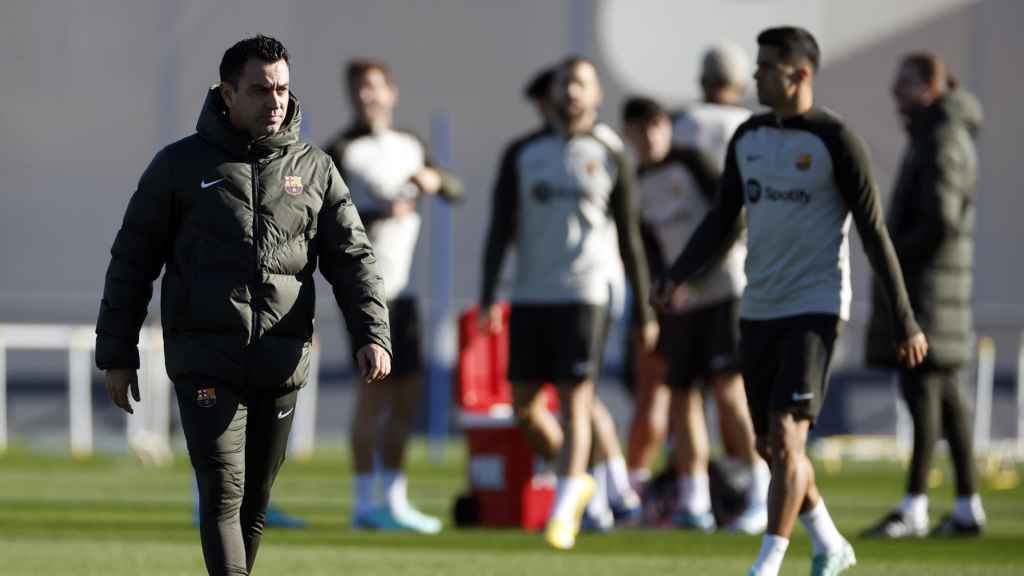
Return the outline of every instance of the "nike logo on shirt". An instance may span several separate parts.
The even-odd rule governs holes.
[[[277,416],[278,420],[286,418],[288,416],[294,411],[294,407],[291,407],[290,409],[284,410],[278,412]]]
[[[200,185],[202,189],[206,189],[210,187],[215,185],[224,180],[224,178],[221,178],[210,182],[206,182],[205,179],[201,180],[201,181]]]
[[[806,401],[810,400],[814,397],[814,393],[793,393],[792,398],[793,401]]]

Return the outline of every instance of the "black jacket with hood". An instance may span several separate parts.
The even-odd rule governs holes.
[[[313,273],[318,266],[333,289],[356,349],[373,342],[390,351],[388,317],[374,255],[348,191],[329,156],[298,137],[301,115],[298,100],[292,95],[285,120],[277,133],[255,140],[231,126],[218,88],[209,91],[194,134],[162,149],[141,177],[113,246],[97,326],[96,365],[101,369],[139,367],[138,337],[152,294],[152,284],[163,268],[161,311],[167,371],[172,380],[196,377],[220,380],[242,393],[259,390],[282,394],[303,386],[309,369],[315,302]]]
[[[924,367],[957,368],[969,361],[973,353],[973,321],[971,309],[976,187],[978,164],[974,140],[982,122],[981,106],[974,96],[962,89],[955,89],[912,116],[908,128],[909,140],[893,193],[888,219],[888,226],[902,269],[913,309],[930,345]],[[868,364],[896,367],[887,301],[876,282],[873,298],[873,309],[866,346]]]

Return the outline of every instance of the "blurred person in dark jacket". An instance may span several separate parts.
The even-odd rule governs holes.
[[[865,535],[888,538],[919,537],[928,534],[928,477],[934,446],[941,430],[947,440],[956,474],[957,499],[952,511],[932,530],[931,535],[980,535],[986,518],[976,486],[968,409],[962,392],[961,371],[972,357],[974,339],[971,308],[976,186],[978,167],[974,140],[983,118],[977,98],[958,85],[939,56],[926,52],[909,54],[901,62],[892,91],[909,137],[888,213],[888,226],[902,268],[913,309],[930,345],[926,361],[913,369],[899,368],[901,391],[913,420],[914,447],[904,500]],[[888,322],[889,304],[876,283],[867,343],[867,362],[873,366],[899,367],[890,347],[893,336]]]

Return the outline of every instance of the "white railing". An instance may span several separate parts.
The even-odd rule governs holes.
[[[7,356],[9,351],[24,350],[66,351],[68,356],[67,373],[69,412],[69,440],[71,454],[77,458],[86,458],[93,453],[92,356],[95,344],[94,326],[80,325],[0,324],[0,454],[8,447],[7,392]],[[140,360],[139,383],[143,401],[135,406],[135,415],[126,418],[126,436],[129,447],[145,461],[158,464],[170,459],[171,384],[164,367],[163,342],[159,327],[146,326],[140,334]],[[996,347],[991,338],[980,338],[978,349],[975,394],[975,415],[973,436],[977,454],[1024,460],[1024,333],[1019,344],[1016,383],[1016,438],[997,443],[991,439],[994,376],[996,363]],[[289,456],[301,460],[311,458],[315,446],[320,354],[319,340],[314,338],[309,379],[305,390],[299,394],[289,448]],[[895,382],[892,387],[897,411],[895,452],[885,441],[878,445],[889,447],[879,454],[907,458],[912,444],[909,418]],[[856,448],[851,442],[847,447],[853,454],[876,454],[875,448]],[[837,447],[831,446],[826,451],[836,453]]]
[[[93,452],[92,355],[95,347],[95,327],[83,325],[0,324],[0,453],[6,451],[8,444],[7,398],[7,353],[13,350],[66,351],[68,356],[67,373],[69,412],[69,440],[71,455],[76,458],[88,458]],[[142,401],[134,405],[135,414],[126,418],[126,436],[129,448],[146,463],[161,464],[169,461],[172,453],[170,439],[172,387],[165,369],[161,329],[156,326],[145,326],[140,334],[139,346],[140,356],[139,384]],[[289,446],[289,455],[300,460],[310,458],[314,449],[319,365],[319,340],[314,338],[307,389],[299,394]]]

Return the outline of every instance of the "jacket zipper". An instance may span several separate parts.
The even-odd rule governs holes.
[[[259,314],[257,306],[257,291],[261,283],[261,270],[259,244],[260,240],[259,217],[259,167],[257,159],[252,159],[252,194],[253,228],[254,272],[255,277],[251,295],[252,327],[250,333],[250,344],[254,342],[259,325]]]

